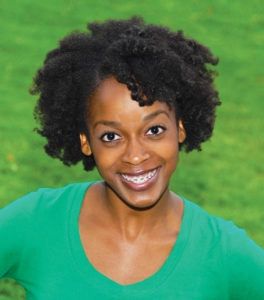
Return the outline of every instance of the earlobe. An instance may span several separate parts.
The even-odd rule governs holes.
[[[183,143],[185,141],[186,137],[186,132],[181,119],[180,121],[179,119],[178,128],[178,139],[179,143]]]
[[[84,134],[80,134],[80,138],[81,150],[84,155],[89,156],[92,154],[91,148],[86,135]]]

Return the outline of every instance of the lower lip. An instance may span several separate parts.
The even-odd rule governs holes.
[[[120,175],[122,182],[128,186],[131,189],[135,191],[143,191],[148,189],[152,185],[155,183],[158,177],[159,172],[160,168],[156,169],[156,172],[153,177],[152,177],[145,182],[141,184],[137,184],[131,181],[128,181]]]

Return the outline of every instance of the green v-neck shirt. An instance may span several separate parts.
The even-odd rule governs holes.
[[[26,290],[27,299],[31,300],[104,299],[158,299],[162,300],[171,299],[211,299],[248,299],[264,299],[264,251],[245,235],[244,231],[236,227],[233,223],[210,215],[193,203],[184,199],[184,213],[180,232],[175,245],[167,259],[159,270],[148,278],[135,284],[121,285],[108,278],[99,272],[92,266],[83,249],[79,233],[78,221],[82,204],[86,191],[92,183],[74,183],[59,189],[40,189],[36,192],[31,193],[0,210],[0,278],[7,277],[17,280]]]

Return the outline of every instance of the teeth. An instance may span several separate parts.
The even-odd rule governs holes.
[[[132,182],[136,184],[142,184],[144,183],[150,179],[155,175],[157,170],[154,170],[148,173],[149,174],[142,176],[144,175],[136,176],[130,176],[122,174],[122,177],[127,181]]]

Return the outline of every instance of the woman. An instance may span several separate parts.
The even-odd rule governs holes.
[[[207,66],[218,64],[209,49],[193,40],[185,37],[181,31],[175,33],[164,27],[145,24],[142,18],[134,17],[130,19],[89,24],[90,33],[74,33],[64,38],[57,49],[49,52],[42,68],[38,71],[32,92],[41,94],[34,113],[41,126],[38,132],[47,139],[46,152],[69,166],[82,160],[86,171],[97,167],[103,181],[79,183],[56,189],[41,189],[14,202],[0,212],[0,239],[5,241],[0,251],[0,277],[12,277],[25,287],[28,299],[242,299],[264,299],[264,251],[232,223],[210,215],[194,204],[169,190],[170,179],[177,166],[179,150],[201,150],[201,143],[209,139],[213,130],[216,106],[220,104],[217,91],[213,87],[213,72]]]

